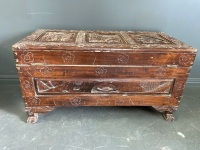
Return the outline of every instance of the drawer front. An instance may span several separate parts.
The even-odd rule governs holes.
[[[19,64],[36,64],[38,63],[46,65],[135,65],[140,66],[144,65],[155,66],[165,66],[169,65],[186,66],[191,66],[193,63],[195,56],[195,54],[191,53],[183,53],[151,52],[120,52],[116,51],[112,52],[102,52],[98,51],[90,52],[84,51],[82,52],[78,51],[49,50],[51,51],[45,50],[41,51],[37,50],[38,51],[27,51],[23,52],[21,51],[15,52],[16,63]]]
[[[60,95],[74,93],[86,94],[90,93],[94,94],[95,93],[107,93],[111,94],[115,93],[143,93],[170,94],[174,79],[120,79],[78,79],[80,80],[74,79],[67,80],[59,79],[35,79],[36,91],[38,95]]]

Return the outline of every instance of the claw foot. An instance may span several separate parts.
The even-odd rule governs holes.
[[[164,119],[167,121],[174,121],[175,119],[172,113],[168,112],[164,112],[163,115]]]
[[[37,122],[38,118],[38,113],[35,113],[31,114],[27,114],[29,115],[27,121],[27,123],[29,123],[33,124]]]

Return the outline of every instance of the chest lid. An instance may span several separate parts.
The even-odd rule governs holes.
[[[151,51],[149,50],[158,51],[165,51],[166,49],[170,51],[189,51],[196,52],[196,50],[190,46],[180,41],[161,32],[156,32],[122,31],[105,31],[73,30],[47,30],[41,29],[36,31],[22,40],[15,44],[13,46],[14,51],[21,50],[54,50],[58,49],[73,50],[103,50],[101,51],[107,50],[111,51],[117,50],[130,51],[134,50]]]

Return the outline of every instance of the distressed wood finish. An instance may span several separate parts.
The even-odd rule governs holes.
[[[169,80],[159,79],[143,79],[141,82],[141,79],[89,79],[81,79],[59,80],[53,79],[49,80],[43,79],[36,79],[35,81],[37,94],[39,95],[48,94],[46,95],[55,94],[61,94],[82,93],[132,93],[158,93],[169,94],[171,90],[173,82],[173,80],[167,79]],[[31,85],[28,83],[24,83],[29,85]],[[26,87],[26,85],[23,86]]]
[[[176,67],[168,67],[154,66],[150,67],[142,66],[122,66],[124,67],[118,66],[21,66],[16,68],[18,69],[18,73],[20,77],[24,77],[47,78],[52,78],[52,74],[54,75],[53,78],[59,78],[63,79],[74,78],[117,78],[132,78],[130,77],[139,78],[170,78],[181,78],[187,76],[191,68],[183,67],[180,68]]]
[[[139,94],[101,94],[97,93],[99,94],[78,94],[58,95],[59,96],[52,95],[51,97],[47,96],[35,97],[37,96],[31,97],[24,97],[24,98],[26,102],[25,104],[27,107],[31,105],[32,106],[36,107],[37,106],[61,106],[65,105],[67,106],[71,106],[75,105],[76,106],[108,106],[106,105],[114,106],[118,106],[116,105],[123,106],[152,106],[150,105],[157,106],[166,106],[164,105],[170,106],[174,106],[178,105],[178,102],[176,98],[173,98],[168,95],[164,95],[162,94],[158,95],[154,94],[147,94],[143,95]]]
[[[34,123],[38,120],[38,113],[45,113],[51,111],[56,107],[69,106],[138,106],[151,106],[158,111],[163,113],[164,118],[169,121],[174,121],[173,113],[178,107],[183,90],[196,55],[197,50],[178,40],[163,33],[157,32],[109,31],[88,31],[66,30],[38,30],[17,43],[13,47],[14,56],[19,77],[22,93],[25,103],[25,109],[29,116],[27,122]]]
[[[195,54],[191,55],[187,55],[187,53],[180,53],[170,52],[172,53],[164,52],[157,52],[157,55],[154,55],[154,52],[120,52],[116,51],[112,52],[103,52],[105,53],[83,51],[82,53],[76,51],[68,50],[69,51],[59,50],[54,51],[50,50],[42,51],[37,50],[39,51],[21,51],[17,53],[16,58],[18,60],[17,64],[29,64],[35,65],[39,64],[44,65],[117,65],[121,66],[126,65],[144,65],[151,66],[159,64],[159,65],[168,66],[172,65],[173,66],[178,66],[182,67],[189,66],[193,63],[195,56]],[[142,60],[147,60],[145,61]]]

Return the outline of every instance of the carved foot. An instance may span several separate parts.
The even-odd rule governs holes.
[[[38,119],[38,113],[46,113],[51,111],[56,107],[54,106],[39,106],[37,107],[25,107],[25,111],[29,114],[28,115],[27,123],[36,123]]]
[[[31,113],[33,114],[28,113],[29,117],[28,115],[27,123],[29,123],[33,124],[37,122],[38,118],[38,113]]]
[[[173,115],[173,113],[169,112],[168,112],[167,111],[163,113],[163,116],[166,121],[174,121],[175,119]]]
[[[173,112],[177,110],[178,106],[170,106],[172,107],[166,106],[151,106],[158,111],[163,113],[163,116],[166,121],[174,121],[175,120],[173,114]]]

